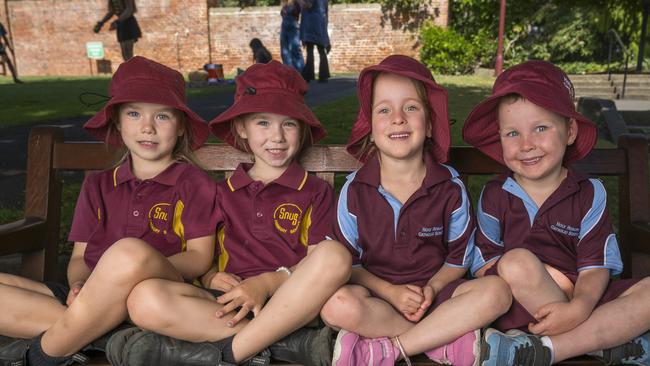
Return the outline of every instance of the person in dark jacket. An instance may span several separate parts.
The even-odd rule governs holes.
[[[331,47],[330,41],[327,30],[328,22],[328,0],[298,0],[301,8],[300,34],[302,43],[307,48],[307,54],[305,66],[302,72],[303,78],[308,82],[315,79],[314,62],[314,46],[318,50],[320,62],[319,65],[319,82],[327,82],[330,76],[327,55]]]

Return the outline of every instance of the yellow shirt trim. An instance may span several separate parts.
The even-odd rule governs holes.
[[[312,206],[309,206],[302,220],[301,226],[300,237],[300,242],[306,247],[308,246],[309,242],[308,240],[309,230],[310,227],[312,222],[311,217],[312,210]]]
[[[232,184],[231,183],[230,178],[228,178],[227,181],[227,183],[231,191],[234,192],[235,190]]]
[[[305,184],[308,177],[308,173],[306,171],[303,179],[301,183],[298,188],[299,192],[302,189]]]
[[[220,272],[224,272],[227,265],[229,259],[229,255],[226,249],[224,244],[225,234],[225,229],[223,225],[217,232],[217,240],[219,244],[220,249],[218,261],[218,269]]]
[[[117,181],[116,176],[117,176],[117,172],[120,166],[119,166],[115,168],[113,173],[114,187],[118,186],[117,185]]]
[[[173,224],[172,225],[174,233],[181,239],[181,250],[186,252],[187,248],[187,242],[184,235],[184,226],[182,222],[182,214],[184,207],[183,201],[179,200],[176,205],[174,212]]]

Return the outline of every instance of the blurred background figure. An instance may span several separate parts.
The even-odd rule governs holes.
[[[268,50],[263,44],[260,39],[256,38],[252,38],[249,44],[253,54],[253,63],[267,63],[272,60],[272,55]]]
[[[301,73],[304,67],[304,62],[300,42],[300,29],[299,22],[301,9],[300,6],[296,0],[282,0],[281,3],[282,7],[281,11],[282,21],[280,36],[280,41],[281,55],[283,63],[294,68]]]
[[[300,36],[303,43],[307,50],[306,62],[302,74],[303,78],[308,82],[315,79],[314,62],[314,46],[316,46],[319,54],[319,82],[327,82],[330,76],[327,55],[331,48],[330,40],[327,32],[328,20],[328,0],[298,0],[301,8],[300,31]]]
[[[134,0],[108,0],[108,11],[104,17],[96,23],[93,29],[95,33],[99,32],[104,24],[115,15],[118,18],[110,23],[109,30],[116,30],[117,38],[121,48],[122,58],[126,61],[133,57],[133,53],[134,43],[142,36],[140,28],[134,14],[137,10]]]
[[[18,79],[16,69],[12,61],[14,51],[11,43],[7,35],[8,35],[7,31],[2,23],[0,23],[0,62],[3,66],[3,70],[6,75],[5,67],[9,69],[12,75],[14,82],[18,84],[23,83],[22,81]],[[11,52],[11,58],[9,52]]]

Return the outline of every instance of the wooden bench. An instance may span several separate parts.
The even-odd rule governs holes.
[[[92,142],[63,142],[63,131],[56,127],[35,127],[29,136],[25,205],[25,218],[16,222],[0,226],[0,255],[22,253],[20,274],[36,280],[57,279],[57,249],[59,236],[62,199],[61,171],[93,171],[107,168],[115,154],[103,144]],[[615,149],[596,149],[575,165],[576,169],[595,176],[618,176],[619,220],[617,225],[621,252],[625,267],[623,277],[650,275],[650,209],[648,165],[648,144],[646,138],[636,135],[622,135]],[[332,184],[336,175],[344,175],[354,170],[359,166],[356,160],[346,153],[344,146],[314,146],[307,151],[302,161],[304,167]],[[455,146],[451,150],[449,163],[461,173],[464,180],[476,175],[489,175],[501,172],[503,168],[474,148]],[[247,155],[223,144],[207,144],[196,152],[199,159],[208,171],[231,173],[239,162],[250,160]],[[568,365],[600,364],[590,359],[581,358],[562,363]],[[417,364],[432,364],[418,357]]]

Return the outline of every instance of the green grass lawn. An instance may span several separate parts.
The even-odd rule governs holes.
[[[95,93],[107,96],[110,77],[105,77],[21,77],[25,84],[13,84],[9,78],[0,78],[0,128],[16,125],[33,123],[82,116],[91,116],[103,107],[103,98],[96,96],[84,96],[84,102],[100,102],[93,106],[86,106],[79,100],[81,93]],[[232,93],[234,85],[218,85],[208,87],[187,89],[188,97],[207,94]]]

